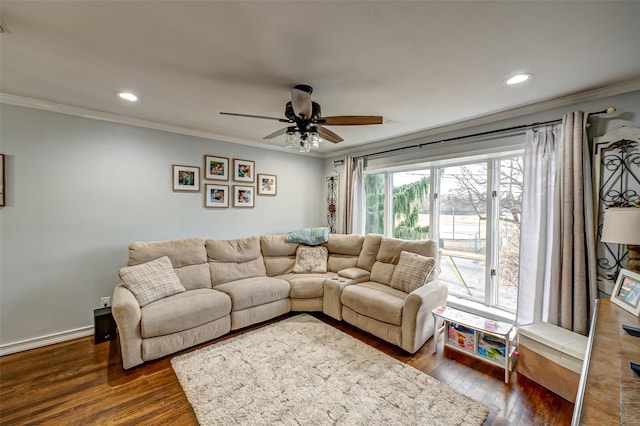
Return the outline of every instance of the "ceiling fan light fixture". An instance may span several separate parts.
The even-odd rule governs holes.
[[[509,86],[523,83],[529,80],[533,77],[533,74],[529,73],[520,73],[522,74],[517,74],[505,80],[504,83],[505,84]]]
[[[300,136],[299,143],[299,152],[304,153],[306,153],[310,152],[310,141],[307,133],[305,133]]]
[[[296,131],[294,127],[289,127],[287,130],[285,142],[285,147],[288,148],[298,148],[300,143],[300,136],[298,132]]]
[[[296,85],[291,90],[291,100],[285,104],[285,118],[272,117],[268,116],[227,112],[219,112],[223,115],[245,117],[272,120],[284,123],[288,123],[289,127],[282,128],[262,138],[265,139],[272,139],[286,134],[284,146],[288,148],[294,148],[302,152],[308,152],[312,149],[319,150],[321,141],[325,141],[336,144],[345,140],[340,136],[324,126],[355,126],[383,124],[383,116],[360,115],[322,116],[320,105],[311,100],[312,87],[308,85]]]
[[[320,147],[321,138],[320,137],[317,133],[311,133],[310,144],[310,148],[313,150],[318,150]]]

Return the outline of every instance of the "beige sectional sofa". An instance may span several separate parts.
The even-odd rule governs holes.
[[[322,312],[338,320],[343,320],[411,353],[416,352],[433,334],[432,308],[446,304],[447,285],[437,279],[437,245],[432,241],[406,241],[374,235],[353,235],[330,234],[327,242],[310,251],[305,244],[285,242],[285,235],[270,235],[233,240],[204,240],[197,238],[167,241],[132,243],[129,248],[128,268],[144,266],[167,256],[180,288],[176,293],[142,305],[136,295],[122,282],[115,287],[112,299],[112,312],[117,324],[123,364],[126,369],[219,337],[229,332],[277,317],[291,311]],[[415,253],[434,260],[425,284],[412,291],[403,291],[391,286],[402,252]],[[326,261],[303,262],[306,252],[326,257]]]

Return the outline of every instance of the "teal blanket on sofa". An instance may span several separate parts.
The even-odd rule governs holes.
[[[329,227],[318,227],[314,228],[307,228],[291,231],[286,234],[285,241],[288,242],[303,243],[309,245],[318,245],[328,241],[329,231]]]

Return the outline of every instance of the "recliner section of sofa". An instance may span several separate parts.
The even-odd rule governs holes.
[[[144,362],[162,357],[227,334],[231,329],[231,300],[226,294],[212,289],[210,269],[204,240],[197,238],[152,242],[135,242],[129,245],[128,266],[136,266],[168,255],[175,272],[186,291],[140,307],[134,295],[121,283],[116,286],[112,298],[112,312],[117,324],[124,369],[131,368]]]
[[[213,289],[225,293],[231,300],[231,330],[235,330],[285,314],[291,310],[291,302],[289,297],[290,287],[288,282],[280,278],[267,276],[259,238],[252,237],[238,240],[206,240],[206,248]]]
[[[341,293],[342,317],[344,321],[380,338],[396,345],[411,353],[415,353],[433,334],[434,317],[431,313],[434,308],[445,304],[448,293],[446,283],[434,281],[438,274],[437,263],[427,278],[427,283],[408,294],[391,286],[391,281],[402,251],[407,251],[438,259],[438,249],[435,241],[411,241],[387,238],[380,238],[375,260],[371,266],[371,272],[369,280],[345,286]]]
[[[164,298],[140,307],[134,295],[121,283],[115,287],[112,302],[112,311],[117,324],[124,368],[129,369],[146,361],[150,361],[216,338],[236,330],[280,316],[291,311],[322,312],[338,320],[343,320],[412,353],[418,350],[433,334],[432,308],[446,304],[447,290],[446,284],[435,279],[408,294],[388,286],[401,251],[409,251],[437,259],[437,247],[434,241],[411,241],[387,238],[378,235],[330,234],[325,246],[328,252],[326,273],[294,273],[297,249],[303,244],[285,242],[285,235],[269,235],[233,240],[222,240],[191,238],[167,241],[132,243],[129,248],[128,266],[139,265],[167,255],[186,291]]]

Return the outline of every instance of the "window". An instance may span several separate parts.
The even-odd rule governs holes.
[[[439,207],[439,230],[438,234],[441,260],[441,278],[449,283],[449,292],[479,301],[484,303],[487,265],[487,175],[487,162],[442,168],[439,171],[440,182]]]
[[[497,260],[498,268],[497,299],[495,303],[499,306],[515,312],[517,306],[520,242],[520,230],[522,207],[523,179],[523,158],[521,155],[498,160],[499,177],[498,218],[499,223],[497,241],[498,256]]]
[[[423,240],[429,238],[429,185],[430,181],[429,172],[419,171],[414,172],[409,172],[393,173],[391,178],[392,180],[393,194],[392,203],[393,221],[392,236],[396,238],[415,240]]]
[[[384,214],[385,210],[384,206],[385,200],[385,174],[366,174],[364,177],[365,199],[365,233],[384,234]]]
[[[419,240],[431,238],[439,241],[441,278],[449,284],[449,294],[515,313],[517,300],[520,221],[522,198],[522,154],[479,161],[460,162],[442,167],[427,167],[399,172],[378,172],[365,175],[366,209],[366,232],[382,234],[399,238]]]

